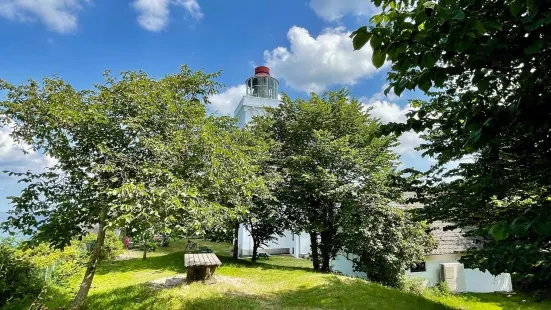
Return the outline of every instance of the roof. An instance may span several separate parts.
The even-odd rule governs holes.
[[[432,251],[429,255],[453,254],[466,252],[470,248],[476,247],[477,245],[472,238],[465,237],[460,229],[448,230],[444,230],[444,227],[451,225],[450,223],[439,222],[435,222],[432,224],[433,230],[432,232],[437,242],[437,248]]]
[[[450,254],[465,253],[468,249],[479,246],[478,245],[473,238],[464,237],[462,230],[458,228],[453,230],[444,230],[445,227],[453,225],[453,223],[449,223],[438,221],[432,223],[432,232],[437,242],[437,248],[430,252],[428,255],[437,255]],[[418,203],[411,203],[406,205],[395,203],[391,203],[392,206],[408,210],[423,208],[423,204],[416,202]],[[403,193],[403,198],[413,198],[414,193],[407,192]]]

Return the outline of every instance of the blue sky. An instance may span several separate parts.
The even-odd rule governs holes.
[[[93,83],[102,82],[102,72],[108,68],[114,72],[141,69],[157,77],[178,71],[180,64],[187,64],[194,70],[203,69],[208,72],[224,70],[219,81],[227,86],[212,99],[211,111],[220,114],[232,113],[244,92],[243,81],[251,75],[255,65],[268,65],[280,82],[280,89],[293,97],[306,97],[309,91],[319,92],[344,86],[367,105],[373,107],[372,114],[385,121],[403,121],[407,110],[407,100],[421,94],[408,93],[399,98],[395,96],[386,97],[382,94],[388,66],[377,70],[370,64],[371,51],[368,46],[357,52],[352,51],[349,32],[366,23],[375,10],[368,0],[280,0],[276,1],[262,0],[233,1],[197,0],[0,0],[0,78],[19,85],[30,78],[38,79],[56,74],[79,89],[89,88]],[[21,147],[9,137],[9,128],[0,128],[0,170],[39,170],[52,163],[52,159],[37,153],[23,155]],[[417,134],[408,133],[401,137],[402,144],[397,150],[402,156],[403,166],[415,166],[424,170],[431,163],[412,149],[421,141]],[[5,196],[18,194],[21,188],[12,178],[2,175],[0,179],[0,212],[10,209]]]

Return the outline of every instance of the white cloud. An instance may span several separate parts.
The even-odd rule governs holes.
[[[28,169],[35,173],[44,171],[45,168],[54,166],[58,161],[53,158],[32,150],[30,146],[26,144],[17,142],[10,136],[11,128],[7,127],[4,127],[0,129],[0,172],[4,170],[19,172],[26,172]],[[24,155],[23,150],[27,151],[28,153]]]
[[[67,33],[74,32],[78,26],[78,12],[83,9],[84,4],[89,3],[89,0],[0,0],[0,16],[12,20],[23,22],[33,22],[38,20],[47,26],[48,29],[61,33]]]
[[[241,100],[245,93],[246,89],[245,84],[228,88],[224,91],[218,94],[213,95],[209,99],[211,103],[211,110],[216,113],[222,115],[229,115],[233,116],[234,110]]]
[[[310,6],[318,16],[322,18],[327,21],[334,21],[338,20],[346,14],[350,14],[358,16],[367,16],[372,14],[378,10],[370,1],[366,0],[337,0],[339,1],[331,0],[310,0]]]
[[[163,30],[168,24],[170,17],[170,6],[182,6],[194,19],[199,20],[204,17],[197,0],[135,0],[132,5],[138,12],[138,16],[137,20],[141,27],[149,31],[156,32]]]
[[[274,76],[284,79],[288,85],[298,90],[309,92],[321,92],[331,85],[354,85],[361,79],[375,74],[377,70],[371,63],[372,50],[368,45],[358,51],[354,51],[349,36],[350,32],[341,27],[324,30],[321,34],[313,38],[305,28],[294,26],[288,31],[287,36],[290,42],[290,48],[278,47],[272,50],[263,52],[266,65],[270,67]]]
[[[182,5],[191,16],[193,18],[197,20],[201,20],[204,16],[198,3],[197,0],[175,0],[174,2],[178,5]]]
[[[370,112],[371,116],[380,119],[383,124],[386,124],[391,122],[400,123],[405,123],[407,120],[407,113],[412,110],[411,106],[407,105],[403,107],[385,100],[383,100],[382,93],[376,93],[372,98],[360,98],[360,101],[364,102],[365,106],[371,108]],[[420,152],[416,151],[415,148],[426,141],[421,138],[419,134],[412,131],[404,132],[399,138],[399,144],[394,150],[399,154],[413,156],[421,156]],[[386,99],[395,98],[395,95],[391,95]]]

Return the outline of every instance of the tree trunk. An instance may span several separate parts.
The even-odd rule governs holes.
[[[143,255],[142,259],[145,260],[147,257],[147,236],[148,235],[144,234],[144,238],[143,243],[144,241],[143,251]]]
[[[310,232],[311,247],[312,255],[312,261],[314,270],[318,270],[320,269],[320,265],[318,251],[318,242],[317,233],[315,232]]]
[[[236,223],[234,227],[234,231],[233,250],[233,257],[234,259],[238,259],[239,255],[238,250],[239,250],[238,245],[239,224],[240,223]]]
[[[324,272],[330,272],[331,251],[332,247],[332,235],[330,230],[326,230],[322,232],[321,233],[321,244],[320,249],[321,247],[322,264],[321,271]]]
[[[86,271],[78,292],[68,307],[68,310],[77,310],[84,309],[86,300],[94,277],[101,250],[103,246],[106,233],[105,230],[105,225],[106,209],[105,209],[100,219],[98,235]]]
[[[257,241],[256,240],[255,241],[253,236],[253,238],[253,247],[252,260],[254,263],[257,259],[258,255],[258,249],[259,245]]]

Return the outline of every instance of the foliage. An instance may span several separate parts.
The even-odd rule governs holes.
[[[118,235],[112,230],[107,230],[104,245],[100,253],[100,259],[108,259],[113,258],[120,254],[124,251],[124,247],[123,243]],[[97,238],[97,233],[89,233],[82,238],[82,242],[87,249],[89,254],[90,254],[92,248]]]
[[[16,304],[22,300],[35,296],[42,290],[44,283],[38,271],[32,263],[24,257],[20,256],[17,249],[15,241],[10,238],[2,238],[0,241],[0,307],[7,307],[11,304]]]
[[[77,241],[70,246],[66,247],[62,250],[52,248],[46,243],[42,243],[32,248],[23,248],[19,250],[18,255],[23,259],[31,263],[48,285],[57,284],[64,284],[72,275],[77,274],[86,263],[89,256],[83,244]]]
[[[393,287],[401,287],[404,276],[404,271],[412,267],[419,262],[424,261],[424,255],[437,246],[430,231],[430,227],[424,223],[414,221],[408,213],[397,208],[366,201],[358,204],[342,227],[345,240],[345,252],[358,254],[353,260],[355,269],[366,273],[368,279]]]
[[[64,248],[73,238],[84,235],[94,224],[99,226],[98,238],[82,286],[71,308],[81,308],[91,283],[106,228],[124,227],[132,223],[144,230],[154,229],[156,233],[186,232],[201,230],[218,225],[244,211],[242,204],[231,204],[231,198],[245,196],[248,190],[246,177],[231,193],[233,182],[226,164],[246,172],[251,171],[243,152],[233,146],[230,133],[235,122],[228,118],[217,118],[207,115],[205,104],[220,85],[212,80],[220,74],[193,72],[184,65],[180,72],[155,80],[143,72],[123,72],[119,80],[106,72],[104,84],[96,85],[94,89],[78,91],[59,78],[45,78],[40,85],[31,79],[27,85],[15,86],[0,79],[0,90],[6,91],[6,99],[0,103],[0,123],[11,126],[13,139],[29,144],[32,150],[42,152],[58,161],[52,169],[42,173],[25,172],[20,173],[9,172],[28,185],[19,196],[10,198],[14,207],[4,229],[16,228],[31,236],[31,243],[48,242],[58,248]],[[226,194],[223,201],[217,200],[221,188]]]
[[[440,281],[437,285],[432,288],[432,292],[437,295],[440,296],[447,296],[451,295],[451,292],[446,282],[444,281]]]
[[[205,246],[214,250],[224,264],[215,271],[219,277],[216,285],[191,284],[185,286],[185,294],[180,287],[160,290],[150,288],[146,282],[161,278],[170,277],[183,272],[182,255],[187,241],[183,240],[172,243],[168,248],[162,248],[146,260],[134,259],[109,262],[104,262],[99,265],[95,281],[95,288],[91,290],[87,309],[188,309],[374,309],[443,309],[495,310],[510,309],[537,310],[549,309],[551,302],[535,303],[530,297],[518,293],[513,295],[497,294],[452,294],[448,296],[439,296],[427,293],[423,296],[417,296],[362,280],[312,272],[311,266],[307,260],[295,259],[286,255],[274,255],[268,260],[260,260],[255,263],[245,259],[233,260],[228,251],[230,243],[214,243],[199,241],[199,246]],[[60,294],[46,303],[49,309],[55,309],[64,304],[62,299],[67,297]]]
[[[400,282],[399,289],[407,293],[409,293],[417,295],[423,295],[426,289],[425,279],[419,277],[409,276],[403,276],[403,277]]]
[[[258,185],[252,193],[251,199],[249,201],[247,213],[243,217],[242,222],[251,235],[253,242],[252,260],[256,261],[259,247],[263,246],[267,246],[269,242],[275,240],[279,236],[283,236],[283,232],[290,227],[289,222],[285,216],[285,207],[276,197],[277,190],[283,180],[275,165],[271,165],[270,151],[273,147],[273,141],[256,127],[247,127],[242,130],[241,135],[243,142],[251,147],[250,157],[259,168],[257,176],[259,180]]]
[[[347,91],[341,90],[326,93],[321,96],[312,93],[308,101],[300,99],[293,101],[288,96],[283,96],[282,104],[276,108],[270,109],[265,117],[256,119],[254,125],[265,138],[274,142],[271,148],[271,165],[282,174],[283,182],[278,188],[277,198],[286,206],[285,211],[288,221],[292,222],[296,231],[307,231],[319,235],[320,239],[319,249],[322,257],[322,271],[329,271],[331,259],[342,249],[359,250],[359,245],[366,241],[365,235],[348,233],[347,229],[355,231],[380,227],[371,226],[366,222],[357,223],[358,215],[354,210],[375,208],[397,200],[402,193],[396,181],[399,176],[396,170],[397,155],[390,149],[397,144],[394,136],[379,137],[381,123],[370,118],[369,113],[355,98],[350,99]],[[312,244],[312,254],[317,253],[316,244]],[[350,222],[364,225],[359,228]],[[316,268],[316,255],[312,257]],[[316,241],[317,237],[311,239]]]
[[[399,133],[409,130],[424,132],[427,143],[421,146],[423,153],[437,158],[437,164],[420,179],[417,188],[419,200],[425,204],[424,217],[433,220],[442,220],[464,228],[468,234],[485,240],[481,249],[472,251],[463,260],[468,266],[488,270],[493,274],[510,271],[524,286],[549,291],[551,259],[548,254],[551,237],[551,212],[549,199],[551,195],[549,153],[551,142],[549,119],[551,115],[551,42],[548,35],[551,31],[551,2],[542,0],[525,1],[519,0],[400,1],[376,0],[374,4],[383,8],[381,13],[373,16],[371,26],[360,28],[352,34],[354,48],[359,49],[368,42],[374,50],[374,65],[382,65],[381,59],[390,61],[392,65],[388,78],[391,88],[397,94],[417,88],[429,94],[429,101],[411,101],[414,108],[405,124],[390,124],[386,131]],[[457,168],[445,171],[456,162],[461,162]]]

